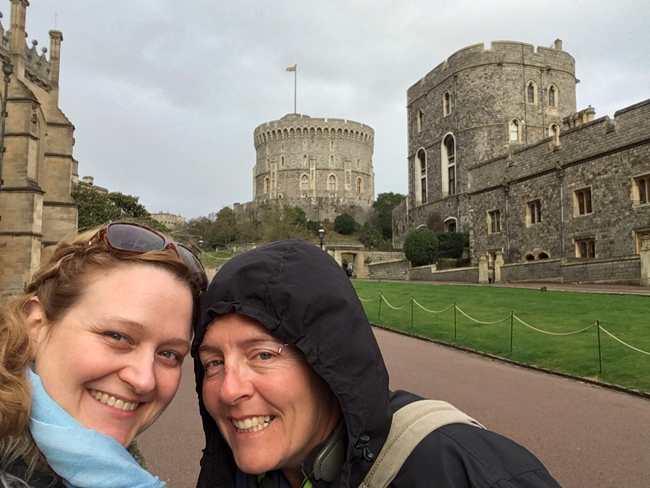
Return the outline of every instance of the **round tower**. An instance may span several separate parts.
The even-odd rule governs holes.
[[[333,219],[340,213],[349,212],[351,207],[369,208],[374,201],[374,174],[372,164],[374,141],[374,130],[368,126],[357,122],[340,119],[311,118],[305,115],[290,114],[278,120],[265,123],[255,128],[254,137],[257,159],[254,169],[253,200],[258,203],[270,200],[298,206],[304,209],[310,219],[316,220]]]
[[[536,51],[533,45],[508,41],[494,41],[487,50],[482,43],[467,47],[453,54],[408,90],[409,196],[414,220],[426,220],[424,205],[436,202],[437,217],[449,230],[462,230],[463,215],[459,195],[471,188],[471,182],[467,180],[467,169],[489,159],[548,139],[549,143],[556,139],[562,126],[562,118],[576,111],[576,83],[574,58],[562,50],[562,43],[558,38],[552,47],[538,47]]]

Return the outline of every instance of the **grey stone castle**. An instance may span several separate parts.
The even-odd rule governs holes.
[[[593,275],[588,281],[629,281],[623,275],[617,280],[606,262],[617,261],[616,270],[626,259],[630,277],[638,272],[638,256],[643,236],[650,234],[650,100],[617,111],[613,119],[605,116],[594,121],[595,109],[576,110],[575,59],[562,49],[562,41],[556,40],[553,47],[539,47],[517,42],[493,42],[489,50],[479,43],[456,52],[408,90],[408,197],[393,213],[394,245],[400,247],[408,232],[421,225],[437,230],[469,232],[472,261],[476,264],[483,255],[492,263],[499,256],[506,263],[533,263],[557,258],[558,266],[583,263],[587,260],[603,262],[601,277]],[[561,272],[546,266],[537,268],[554,277]],[[533,280],[538,277],[528,267],[526,276]]]
[[[362,222],[374,200],[374,174],[372,164],[374,141],[374,130],[368,126],[357,122],[340,119],[311,118],[307,115],[289,114],[279,120],[268,122],[257,127],[253,133],[257,157],[254,169],[253,202],[235,205],[235,210],[239,217],[267,202],[280,202],[301,207],[312,220],[332,220],[341,213],[348,212]]]

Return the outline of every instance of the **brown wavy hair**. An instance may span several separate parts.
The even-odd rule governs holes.
[[[59,243],[50,257],[35,274],[24,294],[0,309],[0,470],[21,458],[26,462],[30,474],[36,469],[48,469],[29,432],[28,424],[31,401],[31,387],[25,371],[33,359],[30,340],[26,325],[25,307],[33,297],[37,297],[43,308],[48,322],[55,324],[76,304],[82,299],[85,291],[97,272],[123,266],[152,266],[167,270],[180,282],[188,286],[194,298],[194,313],[196,313],[198,298],[208,285],[205,274],[190,270],[172,249],[135,254],[109,249],[101,239],[97,239],[98,228]]]

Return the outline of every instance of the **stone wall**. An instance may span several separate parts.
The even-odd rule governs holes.
[[[504,282],[562,282],[562,259],[547,259],[545,260],[508,264],[504,265],[501,269],[501,280]]]
[[[400,261],[382,262],[372,263],[367,265],[369,272],[369,278],[375,280],[406,280],[410,267],[410,262],[407,260],[398,260]]]
[[[582,239],[592,239],[595,244],[595,258],[630,256],[638,252],[637,233],[650,231],[650,203],[639,203],[635,180],[637,176],[650,174],[650,100],[617,112],[613,120],[605,117],[562,133],[557,146],[549,139],[507,156],[499,157],[469,169],[474,190],[468,193],[471,202],[470,215],[470,236],[474,255],[495,249],[503,249],[507,263],[522,260],[526,255],[538,253],[542,250],[550,257],[576,257],[576,242]],[[580,214],[576,191],[588,189],[591,196],[591,211]],[[487,217],[494,208],[501,212],[501,232],[490,233]],[[541,204],[541,222],[531,223],[528,216],[528,204],[536,199]]]
[[[501,283],[531,282],[597,283],[639,285],[641,274],[640,258],[637,256],[611,259],[566,259],[547,259],[536,261],[508,264],[501,267]],[[424,266],[410,269],[409,279],[415,281],[453,281],[473,283],[478,283],[478,267],[459,268],[448,270],[435,270],[435,266]]]
[[[365,254],[365,262],[369,264],[374,263],[390,261],[402,260],[406,259],[403,251],[370,251],[366,250],[364,256]]]
[[[562,276],[563,282],[572,283],[606,283],[636,285],[640,285],[640,276],[641,272],[639,256],[615,259],[591,260],[576,260],[565,263],[562,267]]]
[[[409,273],[409,281],[457,282],[478,283],[478,267],[455,268],[453,269],[437,271],[435,265],[412,268]]]

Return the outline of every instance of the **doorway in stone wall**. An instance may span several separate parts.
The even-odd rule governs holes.
[[[351,266],[352,274],[351,276],[352,278],[356,276],[357,264],[357,254],[355,253],[345,252],[341,254],[342,263],[344,261],[348,261],[348,266]]]

